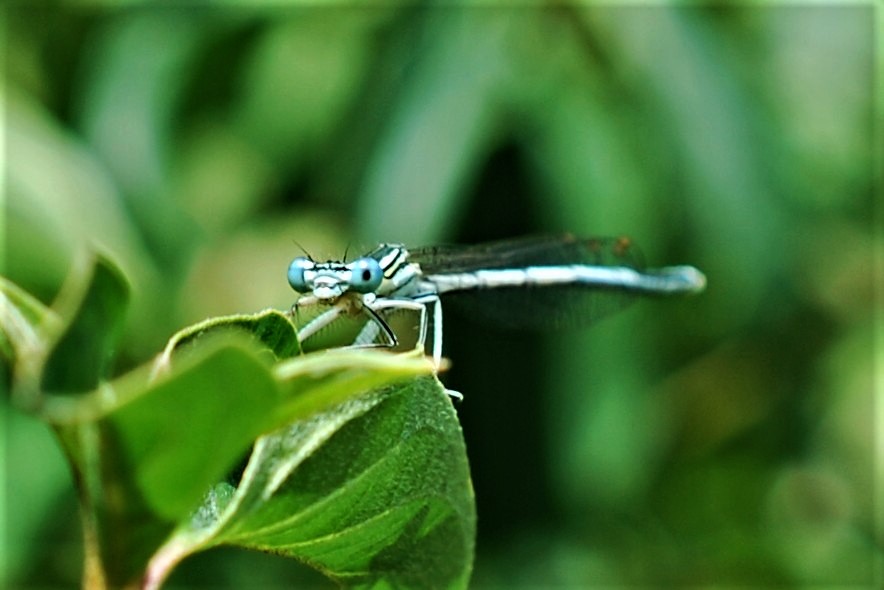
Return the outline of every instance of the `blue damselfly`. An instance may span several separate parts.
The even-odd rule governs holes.
[[[306,342],[341,317],[363,316],[367,320],[351,344],[397,347],[401,337],[386,319],[391,312],[409,311],[416,314],[416,347],[423,349],[432,328],[432,356],[438,367],[442,353],[442,297],[479,297],[492,303],[483,306],[482,313],[514,325],[560,324],[565,318],[588,323],[624,306],[637,295],[668,295],[698,293],[704,289],[706,280],[702,272],[691,266],[674,266],[645,270],[629,238],[579,239],[568,235],[523,238],[470,246],[441,246],[409,249],[399,244],[382,244],[369,253],[350,262],[342,261],[317,262],[309,257],[296,257],[288,268],[288,282],[301,296],[292,307],[295,317],[307,307],[327,307],[299,329],[299,340]]]

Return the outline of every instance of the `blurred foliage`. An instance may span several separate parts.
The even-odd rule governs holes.
[[[874,102],[877,13],[872,5],[585,6],[568,2],[515,8],[386,3],[362,8],[219,2],[176,8],[132,1],[88,3],[28,2],[5,9],[5,166],[4,274],[47,302],[55,295],[77,249],[95,241],[122,261],[136,294],[124,339],[122,368],[145,360],[181,325],[210,316],[292,304],[283,269],[302,247],[318,258],[337,257],[383,240],[409,243],[468,242],[542,231],[633,236],[652,265],[691,263],[706,271],[710,288],[697,299],[645,302],[588,330],[506,335],[447,312],[445,352],[454,362],[447,383],[467,397],[458,409],[467,439],[480,519],[474,587],[669,585],[880,586],[882,518],[874,490],[882,455],[875,455],[875,376],[881,374],[881,256],[876,257],[875,129],[882,124]],[[68,585],[79,579],[71,484],[47,431],[6,408],[8,542],[4,575],[16,587]],[[252,567],[255,557],[209,554],[171,579],[172,586],[242,586],[243,568],[264,586],[289,586],[300,572],[286,562],[267,579]]]

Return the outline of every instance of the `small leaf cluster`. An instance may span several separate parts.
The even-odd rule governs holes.
[[[124,275],[111,261],[97,254],[81,258],[55,302],[48,307],[7,280],[0,278],[0,346],[14,404],[46,422],[54,431],[70,463],[82,508],[85,544],[84,588],[160,587],[177,563],[191,554],[224,544],[270,552],[295,558],[347,587],[465,587],[471,571],[475,536],[475,508],[462,434],[452,405],[433,373],[433,366],[421,356],[366,349],[332,349],[303,354],[288,314],[270,309],[256,314],[212,318],[176,333],[155,360],[113,377],[114,353],[131,290]]]

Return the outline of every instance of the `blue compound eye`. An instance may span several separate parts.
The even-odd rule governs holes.
[[[356,260],[349,265],[351,271],[350,288],[359,293],[367,293],[375,291],[380,285],[383,279],[383,272],[377,260],[369,257],[365,257]]]
[[[306,293],[312,289],[306,283],[304,275],[304,270],[312,270],[315,264],[310,259],[303,257],[298,257],[293,260],[289,266],[287,276],[290,286],[296,291],[300,293]]]

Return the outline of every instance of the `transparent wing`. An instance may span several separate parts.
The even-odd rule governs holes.
[[[469,246],[439,246],[410,250],[409,260],[419,262],[423,275],[432,275],[474,272],[478,270],[513,269],[531,267],[578,265],[632,269],[649,280],[650,288],[637,289],[626,285],[587,283],[502,287],[444,293],[443,304],[467,309],[471,317],[480,317],[508,327],[544,328],[587,324],[629,306],[638,296],[692,291],[691,274],[682,267],[646,271],[640,253],[627,237],[580,239],[567,235],[529,237]]]
[[[409,260],[419,263],[424,274],[467,272],[482,269],[493,269],[570,264],[583,264],[597,266],[624,266],[642,271],[644,267],[641,255],[628,237],[578,239],[570,235],[556,236],[533,236],[467,246],[447,245],[409,249]]]

